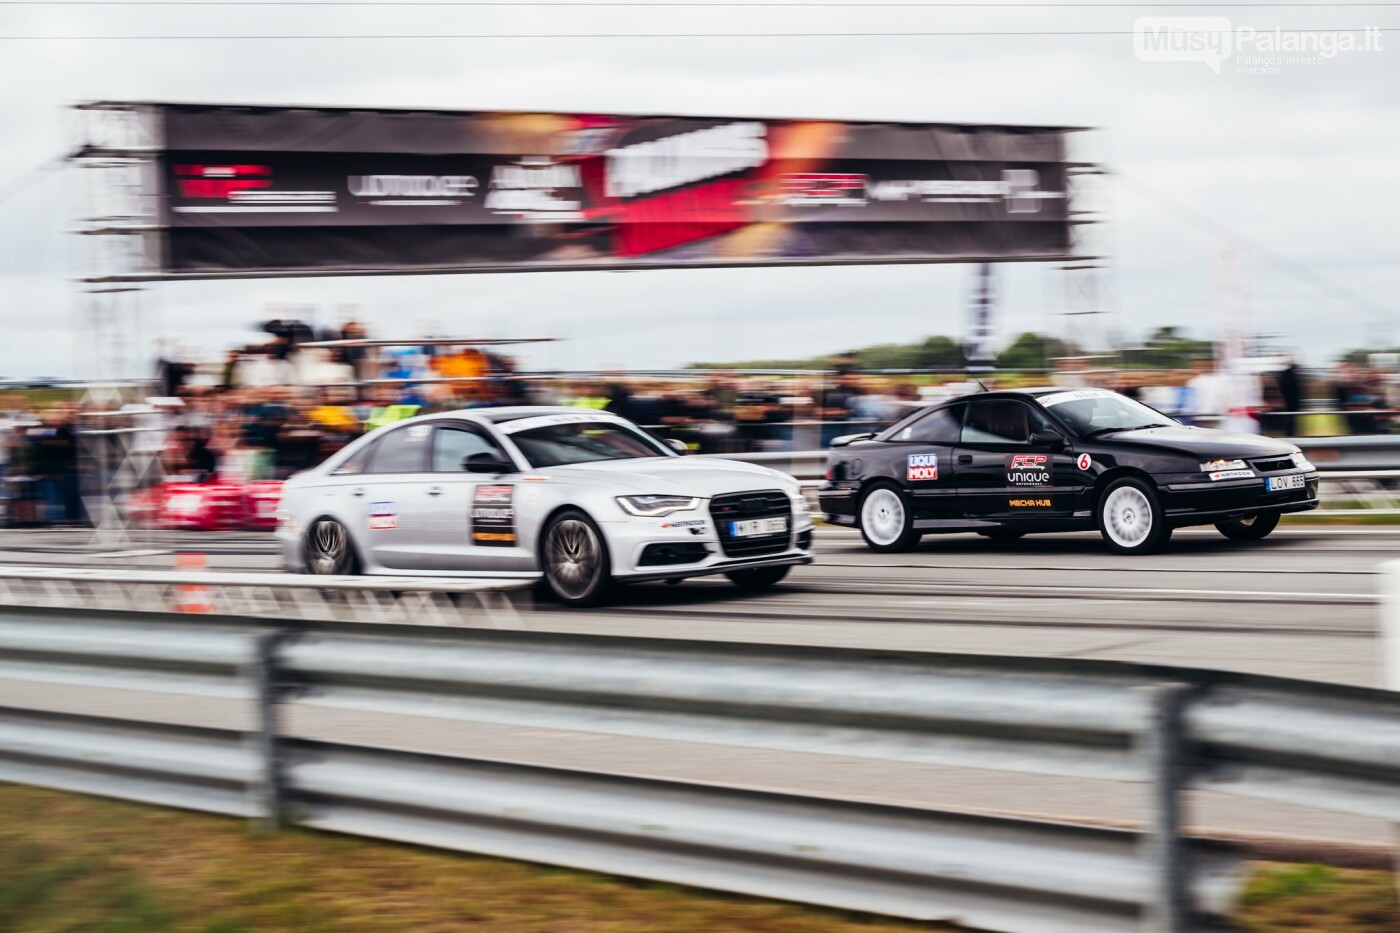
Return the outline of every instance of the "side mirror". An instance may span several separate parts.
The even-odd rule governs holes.
[[[513,464],[490,453],[482,452],[467,456],[462,462],[462,467],[466,472],[475,473],[498,473],[513,472],[515,468]]]
[[[1063,450],[1066,446],[1066,442],[1063,436],[1054,431],[1041,430],[1032,432],[1030,436],[1030,445],[1038,447],[1046,447],[1054,451]]]
[[[670,449],[681,455],[686,455],[689,451],[688,447],[681,441],[674,438],[667,438],[663,441]]]
[[[843,447],[855,442],[868,440],[876,436],[874,431],[856,434],[844,435],[833,438],[830,444],[831,447]]]

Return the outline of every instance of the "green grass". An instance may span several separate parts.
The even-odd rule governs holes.
[[[715,931],[770,933],[880,933],[948,931],[946,926],[904,922],[594,874],[304,831],[257,835],[243,821],[0,784],[0,930],[4,933],[294,933],[382,931],[504,933],[696,933]]]
[[[15,933],[300,933],[371,931],[506,933],[876,933],[952,931],[948,926],[907,922],[574,871],[304,831],[257,834],[243,821],[0,784],[0,932]],[[1257,865],[1236,918],[1242,930],[1335,933],[1395,933],[1400,927],[1393,879],[1388,873],[1339,870],[1321,865]]]
[[[1317,931],[1321,933],[1391,933],[1400,929],[1400,908],[1397,904],[1396,878],[1389,873],[1339,869],[1317,864],[1266,864],[1257,868],[1242,897],[1239,920],[1245,930],[1261,933],[1268,931]]]

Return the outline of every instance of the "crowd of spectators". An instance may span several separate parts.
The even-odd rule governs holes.
[[[1386,433],[1396,427],[1400,382],[1349,363],[1306,383],[1298,366],[1285,361],[1252,375],[1221,373],[1201,359],[1188,370],[1106,371],[1087,361],[1066,361],[1058,372],[981,376],[981,383],[962,375],[886,376],[861,372],[839,359],[830,374],[781,376],[703,373],[670,379],[601,374],[587,377],[520,377],[511,359],[471,344],[307,347],[314,341],[364,339],[365,328],[353,320],[334,332],[316,333],[300,322],[277,320],[263,325],[269,339],[233,350],[217,364],[196,365],[163,355],[156,365],[154,394],[130,396],[117,412],[91,401],[38,404],[23,394],[0,398],[0,487],[9,524],[85,523],[83,490],[117,481],[138,485],[163,478],[196,483],[245,483],[280,479],[320,462],[366,431],[417,414],[476,407],[528,404],[566,405],[612,411],[705,454],[820,449],[838,435],[877,429],[926,404],[986,387],[1044,384],[1111,386],[1187,423],[1288,436],[1313,433]],[[119,475],[124,456],[143,453],[160,469]],[[1331,422],[1307,422],[1320,398]]]

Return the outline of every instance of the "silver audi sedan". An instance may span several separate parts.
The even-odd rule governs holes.
[[[399,421],[360,438],[316,468],[297,474],[284,485],[277,535],[288,570],[318,574],[366,574],[538,578],[566,605],[591,605],[603,601],[614,584],[723,574],[742,589],[759,589],[781,582],[793,565],[811,563],[812,523],[796,480],[761,466],[706,457],[686,457],[626,420],[608,413],[574,408],[516,407],[466,410]]]

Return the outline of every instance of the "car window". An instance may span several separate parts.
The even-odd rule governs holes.
[[[932,411],[913,423],[899,430],[890,439],[895,441],[934,444],[955,444],[959,439],[965,406],[959,404]]]
[[[611,422],[567,421],[560,423],[553,423],[511,433],[510,438],[534,469],[596,461],[670,456],[671,452],[631,427]]]
[[[431,435],[431,424],[414,424],[389,432],[377,441],[365,472],[375,474],[408,473],[423,472],[426,467],[428,440]]]
[[[1027,407],[1020,402],[1003,399],[990,399],[970,402],[967,407],[967,413],[961,434],[962,442],[1001,443],[1026,443],[1028,439]]]
[[[363,446],[349,455],[332,471],[332,475],[356,475],[364,472],[371,457],[376,443],[371,443]]]
[[[458,426],[441,426],[434,431],[432,469],[436,472],[463,472],[466,458],[478,454],[487,454],[501,460],[506,459],[500,448],[488,438],[477,431]]]

